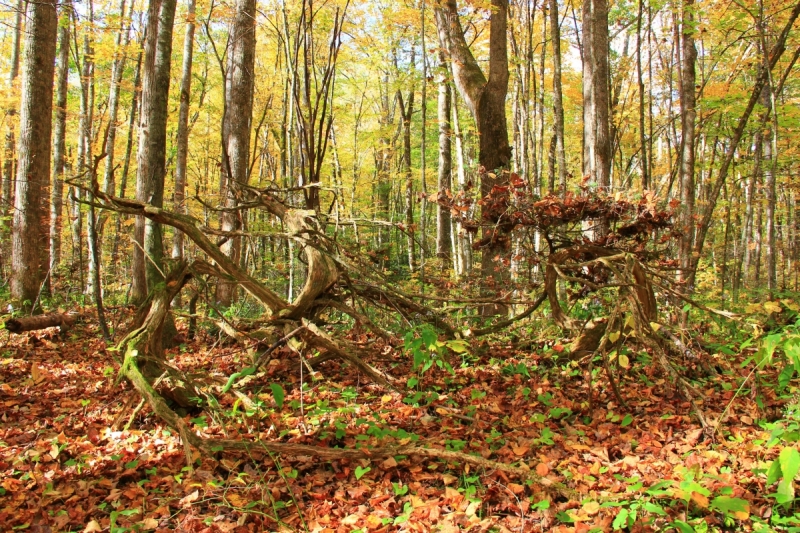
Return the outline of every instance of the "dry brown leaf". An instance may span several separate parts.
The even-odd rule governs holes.
[[[182,507],[188,507],[192,503],[199,499],[199,490],[195,490],[183,498],[179,502]]]
[[[90,533],[101,532],[103,529],[100,525],[96,520],[91,520],[86,526],[83,531],[83,533]]]

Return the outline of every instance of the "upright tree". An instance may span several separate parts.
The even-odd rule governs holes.
[[[13,202],[13,185],[15,137],[13,121],[9,119],[5,139],[2,172],[0,191],[3,200],[2,215],[8,214]],[[25,10],[25,0],[18,0],[16,8],[14,31],[13,30],[11,62],[9,74],[9,88],[12,90],[19,73],[21,39],[23,24],[23,18]],[[15,107],[9,107],[5,112],[9,118],[16,116]]]
[[[608,0],[586,0],[583,4],[583,47],[582,61],[583,65],[584,127],[584,149],[583,153],[584,175],[594,180],[598,188],[607,192],[611,184],[610,104],[609,87],[610,83],[609,54]]]
[[[48,270],[49,256],[48,238],[50,159],[52,124],[53,91],[58,21],[56,0],[43,0],[28,3],[23,64],[18,151],[18,165],[15,196],[12,241],[12,269],[11,296],[29,308],[35,302]]]
[[[691,267],[691,257],[693,246],[695,229],[694,218],[695,188],[695,143],[696,97],[695,91],[697,54],[694,37],[695,29],[694,15],[695,5],[694,0],[684,0],[683,5],[681,43],[681,82],[680,87],[681,131],[680,197],[680,229],[682,233],[679,244],[679,260],[680,264],[679,279],[687,279],[688,271]]]
[[[61,239],[63,204],[63,176],[65,167],[66,145],[66,129],[69,65],[70,36],[69,25],[71,13],[71,2],[63,2],[61,9],[58,31],[58,71],[56,85],[56,102],[54,131],[53,138],[53,168],[51,188],[50,225],[50,262],[51,276],[60,261],[61,255]]]
[[[187,170],[189,127],[189,115],[192,75],[192,68],[195,26],[195,0],[188,0],[185,36],[184,38],[179,113],[176,140],[176,156],[174,202],[174,208],[176,212],[182,213],[186,212],[185,203],[185,192],[187,181]],[[175,230],[172,246],[172,259],[179,259],[183,257],[184,249],[184,236],[181,231]]]
[[[226,211],[222,214],[222,231],[235,231],[241,229],[241,214],[235,211],[240,186],[246,184],[249,178],[249,157],[253,101],[256,35],[255,30],[255,18],[256,4],[255,0],[236,0],[236,10],[230,32],[226,76],[226,103],[223,121],[223,175],[226,186],[224,190]],[[235,284],[219,282],[216,291],[216,299],[219,304],[226,307],[230,305],[235,295]],[[239,260],[241,251],[241,238],[230,237],[222,247],[224,253],[237,264]]]
[[[566,193],[567,181],[566,159],[564,140],[564,113],[562,93],[561,37],[560,22],[558,8],[558,0],[550,0],[550,25],[553,54],[553,99],[555,144],[560,193],[563,197]]]
[[[481,177],[481,193],[486,196],[503,178],[502,170],[508,166],[512,155],[508,135],[505,105],[509,79],[507,34],[508,0],[491,0],[488,77],[483,72],[467,44],[459,17],[456,0],[441,0],[434,13],[440,44],[448,56],[455,86],[475,119],[479,137],[479,161],[482,168]],[[481,265],[483,278],[498,281],[508,276],[507,268],[510,238],[497,223],[499,214],[485,211],[481,212],[484,229]],[[485,315],[503,312],[504,308],[488,306],[482,310]]]
[[[166,127],[168,111],[173,26],[177,0],[150,0],[144,50],[144,61],[137,161],[136,199],[158,207],[163,206],[167,135]],[[133,284],[131,292],[131,301],[141,303],[147,298],[148,290],[162,279],[163,240],[161,227],[157,222],[137,216],[135,230],[135,244],[133,252]]]
[[[440,51],[440,77],[438,83],[438,107],[437,105],[439,130],[438,147],[438,176],[437,187],[439,196],[447,196],[450,192],[452,180],[452,149],[450,120],[452,103],[449,80],[443,55]],[[451,244],[451,219],[449,209],[437,202],[437,226],[436,249],[437,257],[447,260],[450,256]]]

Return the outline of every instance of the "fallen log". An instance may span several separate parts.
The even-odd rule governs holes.
[[[58,326],[62,334],[69,330],[76,322],[78,315],[70,313],[60,313],[58,314],[51,314],[9,319],[5,323],[5,328],[12,333],[19,334],[25,332],[38,330]]]

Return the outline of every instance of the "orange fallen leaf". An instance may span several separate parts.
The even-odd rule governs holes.
[[[697,505],[703,509],[708,508],[709,504],[709,498],[704,495],[700,493],[696,492],[692,492],[691,496],[691,500]]]

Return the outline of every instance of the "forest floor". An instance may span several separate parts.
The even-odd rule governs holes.
[[[781,416],[783,405],[768,386],[753,392],[750,379],[736,396],[750,369],[739,367],[744,355],[707,354],[705,359],[720,375],[706,376],[684,361],[704,397],[700,406],[712,422],[728,411],[716,434],[703,430],[691,413],[690,406],[645,355],[630,357],[630,369],[620,375],[620,389],[628,407],[617,404],[604,373],[595,372],[594,399],[590,409],[584,369],[552,362],[562,347],[535,343],[522,351],[500,344],[473,346],[469,354],[449,356],[455,374],[433,366],[406,395],[379,389],[335,361],[322,364],[316,380],[307,380],[301,399],[297,355],[282,351],[247,386],[262,388],[257,411],[248,412],[239,402],[223,400],[213,418],[201,411],[185,414],[199,434],[246,439],[260,438],[332,447],[349,447],[410,442],[481,455],[494,461],[522,466],[573,489],[579,497],[570,498],[502,472],[430,458],[396,457],[370,462],[324,461],[311,457],[280,457],[266,453],[195,455],[194,469],[188,468],[181,440],[145,407],[134,416],[130,428],[123,430],[139,400],[127,383],[115,384],[118,363],[91,323],[80,324],[62,339],[55,329],[7,337],[0,350],[0,528],[4,531],[154,531],[219,532],[298,531],[608,531],[630,525],[633,531],[660,530],[671,524],[682,531],[747,530],[774,511],[772,501],[765,496],[766,469],[777,453],[760,421]],[[206,334],[169,352],[179,368],[225,381],[252,360],[244,349]],[[375,345],[372,363],[404,383],[414,375],[410,357],[399,349]],[[423,405],[432,390],[439,395],[430,405]]]

